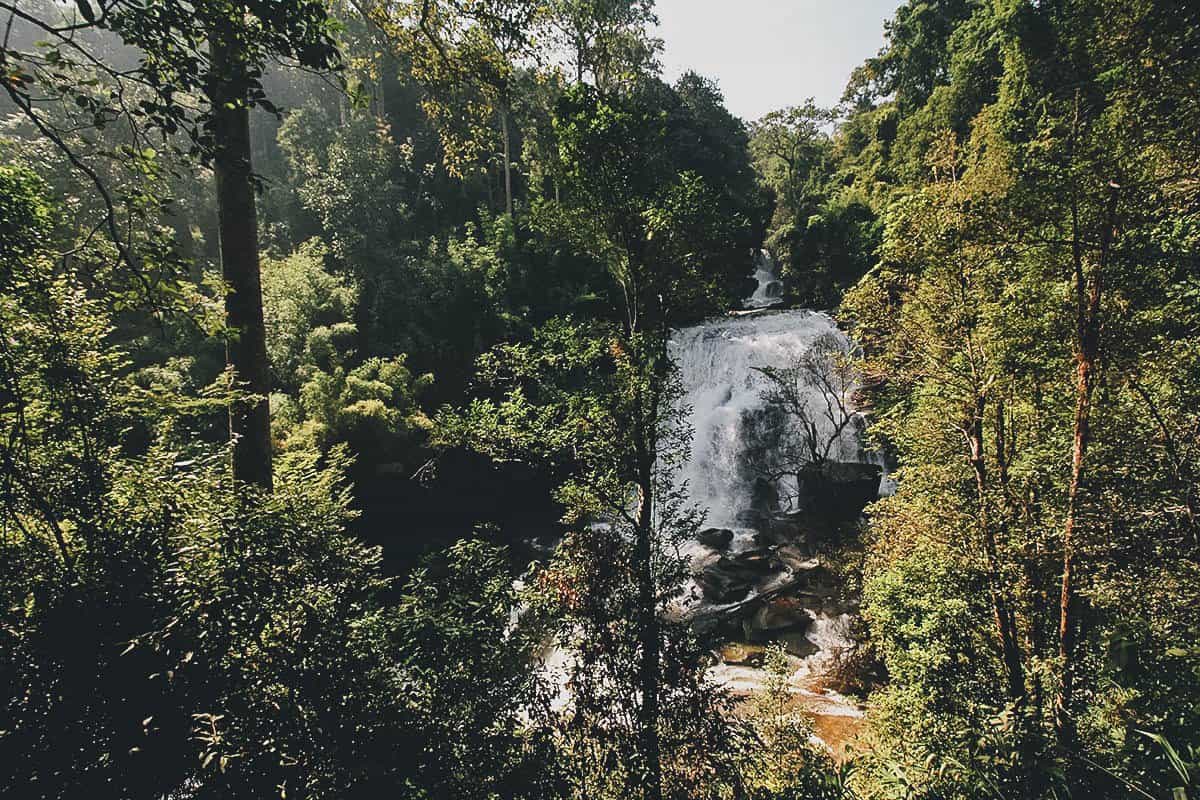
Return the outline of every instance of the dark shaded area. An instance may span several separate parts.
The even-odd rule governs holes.
[[[354,531],[366,541],[383,547],[385,569],[393,575],[404,575],[424,557],[477,530],[488,540],[507,547],[518,565],[545,555],[561,534],[561,507],[550,498],[556,483],[550,475],[524,464],[496,464],[476,453],[457,449],[448,451],[426,465],[417,477],[385,472],[357,480],[355,505],[363,512],[354,525]]]

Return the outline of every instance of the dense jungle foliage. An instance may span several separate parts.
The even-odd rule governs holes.
[[[0,0],[0,685],[0,795],[16,798],[939,798],[1188,798],[1200,789],[1200,6],[1186,0],[908,0],[885,25],[885,47],[852,73],[839,108],[803,100],[748,123],[730,114],[715,80],[692,73],[664,81],[652,0],[74,0]],[[851,337],[869,441],[888,458],[897,491],[866,508],[848,568],[861,591],[860,646],[844,667],[868,720],[846,755],[834,760],[788,706],[780,652],[766,654],[767,686],[747,705],[707,678],[712,643],[666,613],[688,568],[675,547],[705,522],[675,478],[690,449],[668,344],[672,330],[740,307],[760,247],[775,255],[790,305],[830,311]],[[537,667],[552,643],[564,657],[562,686]],[[802,87],[800,74],[762,77]]]

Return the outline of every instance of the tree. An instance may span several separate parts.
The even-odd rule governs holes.
[[[765,367],[758,370],[770,383],[763,393],[763,401],[776,417],[779,434],[769,447],[752,455],[752,468],[758,476],[777,486],[784,477],[793,479],[795,495],[791,499],[795,506],[805,488],[807,475],[821,470],[832,460],[856,459],[857,453],[846,453],[847,431],[856,436],[861,418],[853,409],[853,395],[858,387],[859,376],[854,353],[848,341],[835,334],[825,334],[817,339],[791,366],[781,368]]]
[[[468,537],[430,559],[408,578],[397,606],[398,667],[405,676],[405,701],[411,706],[424,748],[409,757],[417,763],[416,776],[425,795],[464,798],[549,798],[561,796],[562,775],[553,741],[542,730],[529,731],[528,715],[547,701],[545,675],[532,667],[540,641],[540,627],[521,617],[521,599],[512,579],[510,564],[504,551]]]
[[[894,361],[879,372],[921,387],[922,400],[930,405],[931,418],[951,420],[963,462],[970,466],[975,494],[978,546],[983,556],[1008,683],[1008,701],[1021,706],[1026,700],[1024,668],[1001,548],[1007,543],[1007,520],[995,519],[985,436],[990,404],[1005,394],[1002,350],[990,325],[1002,300],[1000,272],[1003,254],[988,246],[988,197],[999,190],[986,159],[965,169],[955,142],[949,137],[928,158],[942,180],[894,207],[884,248],[885,258],[903,270],[919,269],[922,282],[907,296],[897,324],[889,332],[886,346]],[[851,307],[867,311],[861,304],[878,285],[865,280],[851,299]],[[1003,478],[1004,440],[998,433],[993,457],[999,460]],[[922,436],[939,435],[922,430]]]
[[[855,70],[846,89],[845,98],[863,104],[875,99],[893,97],[901,109],[910,111],[923,105],[938,85],[946,80],[950,58],[948,44],[957,26],[971,14],[975,6],[970,0],[912,0],[899,8],[893,18],[885,23],[886,44],[877,55]]]
[[[878,217],[868,196],[857,187],[847,186],[843,173],[847,159],[838,150],[846,134],[842,128],[833,138],[827,130],[836,119],[833,111],[816,108],[810,100],[807,104],[772,112],[751,126],[750,150],[758,174],[775,195],[775,209],[766,243],[780,261],[788,293],[811,307],[829,307],[869,269],[878,240]]]
[[[480,358],[478,381],[485,394],[460,411],[446,411],[438,419],[437,437],[445,445],[468,446],[498,461],[533,462],[564,478],[556,494],[572,532],[550,564],[532,581],[538,604],[559,621],[555,643],[571,655],[562,683],[566,688],[565,708],[548,707],[542,720],[562,742],[575,797],[600,791],[618,796],[692,796],[733,766],[722,756],[733,743],[721,715],[725,700],[703,677],[702,653],[686,626],[665,616],[685,574],[675,544],[696,534],[701,520],[673,481],[687,440],[672,399],[677,396],[669,366],[656,360],[661,352],[657,338],[602,324],[580,325],[557,319],[538,330],[532,343],[501,346]]]
[[[210,111],[206,134],[211,137],[212,161],[216,177],[222,271],[226,284],[226,318],[232,332],[226,354],[235,376],[255,398],[248,409],[231,409],[230,432],[233,441],[233,471],[237,478],[268,488],[272,486],[269,396],[271,387],[263,317],[254,175],[251,161],[249,108],[266,100],[258,80],[265,58],[272,56],[294,56],[306,66],[321,69],[335,65],[337,55],[322,2],[300,2],[283,9],[234,2],[227,6],[206,6],[201,21],[207,36],[209,63],[205,89]]]
[[[108,232],[128,268],[140,275],[140,263],[118,228],[114,203],[99,175],[46,120],[37,108],[32,88],[39,80],[54,87],[54,97],[72,99],[91,111],[97,128],[117,118],[132,125],[139,142],[152,132],[167,138],[181,131],[190,138],[194,152],[212,163],[217,179],[217,200],[229,338],[228,360],[236,380],[244,382],[251,400],[230,410],[230,435],[234,439],[233,468],[238,478],[268,488],[272,485],[268,398],[270,387],[262,315],[254,180],[250,154],[249,111],[255,104],[273,111],[259,81],[268,58],[292,58],[308,68],[325,69],[336,65],[337,53],[324,3],[314,1],[279,4],[257,2],[208,3],[197,9],[176,2],[149,7],[115,0],[96,9],[85,0],[78,4],[80,19],[37,19],[9,3],[4,9],[49,36],[51,44],[44,54],[4,53],[15,60],[14,79],[3,82],[8,95],[45,136],[56,143],[75,167],[87,175],[105,201]],[[141,49],[144,58],[128,72],[109,66],[73,36],[76,32],[111,31],[127,46]],[[87,83],[72,83],[71,77],[80,66],[93,67],[114,86],[108,98],[99,101],[88,94]],[[125,98],[132,85],[146,89],[150,96],[133,105]],[[204,95],[208,103],[197,112],[186,98],[189,91]]]
[[[751,129],[751,148],[757,170],[775,190],[781,207],[793,214],[799,214],[805,206],[805,192],[813,191],[815,182],[822,179],[830,143],[823,128],[833,122],[833,113],[817,107],[811,100],[803,106],[795,106],[769,113],[754,123]]]
[[[835,772],[828,752],[819,744],[813,742],[812,724],[796,707],[789,680],[793,668],[786,650],[780,643],[768,645],[764,657],[764,680],[752,701],[750,725],[754,740],[747,770],[749,796],[766,798],[799,797],[821,800],[844,797],[845,793],[834,780]]]
[[[1194,545],[1189,496],[1172,457],[1186,413],[1173,404],[1188,391],[1154,353],[1160,341],[1194,342],[1193,320],[1168,322],[1159,311],[1194,281],[1194,260],[1183,254],[1192,236],[1192,137],[1177,134],[1175,110],[1194,106],[1170,84],[1155,90],[1148,82],[1161,58],[1192,74],[1166,54],[1197,35],[1196,20],[1173,7],[1117,3],[1083,6],[979,10],[948,39],[952,68],[924,109],[898,114],[909,158],[921,153],[923,175],[892,191],[881,262],[849,295],[843,307],[867,353],[868,393],[876,410],[874,432],[896,446],[902,466],[898,494],[873,513],[879,580],[891,583],[908,570],[904,549],[962,550],[961,532],[973,525],[983,562],[972,569],[991,600],[991,617],[966,624],[996,630],[995,664],[979,674],[985,682],[998,679],[1015,712],[995,719],[994,766],[961,773],[962,784],[1012,782],[1022,794],[1039,796],[1063,790],[1116,797],[1167,782],[1147,747],[1131,743],[1134,730],[1173,730],[1193,692],[1179,631],[1195,623],[1186,608]],[[982,688],[901,723],[908,764],[930,743],[979,729]],[[922,589],[921,629],[951,631],[955,624]],[[871,624],[886,649],[911,635],[890,633],[896,619],[914,614],[913,607]],[[895,693],[913,690],[925,679],[893,673]],[[868,600],[868,617],[897,602],[895,593]],[[987,89],[996,51],[1005,53],[992,97]],[[970,100],[943,117],[937,104],[951,96]],[[943,587],[936,593],[965,601],[973,590]],[[937,720],[962,718],[967,728],[949,733]],[[964,130],[960,113],[980,100]],[[928,791],[946,777],[923,776]],[[1100,710],[1121,708],[1122,723]],[[996,37],[980,49],[980,32]],[[929,735],[911,733],[928,723]]]
[[[396,710],[383,698],[392,693],[376,617],[362,613],[381,587],[377,553],[345,536],[348,496],[340,475],[345,460],[335,453],[321,470],[310,456],[285,460],[281,491],[271,497],[230,478],[221,449],[175,438],[174,420],[223,408],[226,397],[182,398],[165,385],[141,387],[133,382],[128,356],[115,346],[108,296],[93,298],[84,280],[92,260],[106,257],[102,242],[77,247],[71,268],[52,257],[56,214],[37,179],[22,169],[0,167],[0,316],[5,332],[0,364],[3,494],[3,652],[0,673],[14,690],[0,709],[1,790],[37,798],[113,790],[125,796],[159,796],[185,785],[199,797],[272,791],[284,783],[300,794],[350,790],[379,761],[336,731],[379,731]],[[141,450],[127,435],[132,420],[162,434]],[[397,740],[366,735],[361,739],[386,752]],[[362,695],[341,680],[351,674]]]
[[[425,0],[420,3],[362,6],[363,13],[376,24],[397,53],[411,60],[414,77],[425,86],[424,109],[439,127],[448,168],[460,176],[472,168],[489,147],[488,120],[494,117],[500,137],[505,213],[512,215],[514,194],[512,172],[514,152],[513,110],[517,71],[523,62],[535,58],[534,25],[543,11],[541,0],[491,0],[481,3],[456,0],[435,1]]]
[[[561,40],[567,53],[568,66],[576,84],[582,84],[589,75],[593,86],[603,90],[614,91],[654,69],[656,57],[663,43],[648,36],[648,28],[657,22],[652,0],[552,0],[548,13],[549,24]]]
[[[562,99],[556,120],[569,200],[595,216],[597,223],[589,233],[602,251],[624,299],[621,351],[626,380],[622,393],[628,403],[624,429],[629,443],[622,477],[636,487],[636,510],[630,519],[636,550],[634,556],[640,660],[638,667],[640,695],[637,748],[647,799],[656,800],[662,796],[662,753],[658,721],[661,644],[656,585],[652,561],[655,538],[655,518],[660,486],[658,471],[660,439],[669,429],[663,425],[670,401],[664,392],[669,363],[666,352],[667,305],[675,296],[664,294],[668,285],[649,259],[647,214],[662,183],[665,122],[644,93],[606,98],[588,86],[576,86]],[[624,503],[628,490],[614,496]]]

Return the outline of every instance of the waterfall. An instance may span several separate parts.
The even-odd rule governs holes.
[[[777,276],[775,264],[770,254],[763,250],[759,250],[755,256],[755,270],[751,276],[757,283],[757,287],[751,296],[742,302],[746,308],[755,309],[766,308],[782,302],[783,285]]]
[[[777,445],[796,432],[797,419],[774,415],[763,396],[770,383],[761,368],[787,369],[795,365],[818,343],[833,342],[848,349],[848,341],[829,316],[817,312],[800,310],[763,312],[726,318],[682,329],[671,340],[671,354],[681,374],[684,391],[683,401],[693,433],[692,452],[681,477],[687,481],[691,499],[707,512],[708,525],[737,528],[738,514],[754,506],[755,476],[746,459],[756,451]],[[857,422],[835,437],[832,422],[823,416],[824,397],[815,391],[810,401],[819,438],[835,438],[830,455],[836,460],[856,461],[866,458],[859,443]]]
[[[754,457],[772,452],[806,432],[794,414],[780,413],[765,396],[772,383],[761,369],[791,369],[820,349],[847,355],[851,344],[828,315],[814,311],[761,309],[712,320],[674,332],[668,350],[679,371],[683,392],[680,400],[692,435],[691,451],[676,480],[685,482],[690,499],[705,512],[709,529],[683,549],[694,575],[665,610],[666,616],[702,625],[715,623],[725,642],[750,650],[768,640],[786,644],[790,661],[789,690],[814,723],[816,737],[836,752],[850,736],[862,713],[858,705],[830,688],[829,676],[841,655],[854,647],[851,625],[856,604],[839,596],[830,572],[807,546],[802,529],[787,530],[806,510],[790,503],[786,478],[765,489]],[[814,385],[801,402],[816,439],[828,442],[829,461],[860,462],[871,459],[860,442],[861,420],[850,405],[853,383],[841,385],[845,410],[855,423],[838,426],[822,413],[829,410],[827,393]],[[727,658],[723,653],[707,674],[735,695],[749,696],[763,687],[764,671],[752,660]],[[565,709],[571,695],[566,680],[574,662],[569,652],[550,641],[539,655],[539,668],[558,689],[551,704]],[[781,288],[764,253],[758,269],[759,288],[746,304],[772,305]],[[718,591],[737,595],[733,598],[712,598],[713,586],[702,582],[711,575]]]
[[[791,660],[789,688],[817,725],[817,735],[835,749],[844,741],[861,712],[857,705],[828,688],[828,677],[841,655],[854,648],[851,626],[853,607],[821,586],[828,576],[801,538],[775,538],[781,521],[790,525],[807,512],[790,498],[801,488],[762,470],[763,461],[809,437],[825,445],[830,462],[879,462],[861,444],[862,419],[851,406],[855,385],[851,367],[841,372],[842,382],[798,381],[795,402],[784,412],[766,396],[774,384],[762,369],[789,370],[803,364],[830,365],[819,354],[849,355],[851,344],[829,316],[819,312],[762,310],[745,312],[676,331],[669,348],[680,373],[686,419],[692,431],[692,450],[677,479],[686,484],[691,500],[705,511],[707,524],[723,532],[685,546],[694,575],[676,609],[681,617],[701,620],[705,615],[734,613],[742,625],[760,625],[755,635],[787,642]],[[709,675],[736,694],[750,694],[762,686],[763,670],[747,661],[722,658]],[[755,270],[759,287],[744,305],[761,308],[777,302],[781,287],[764,253]],[[755,614],[786,613],[787,602],[800,607],[774,631],[770,630],[779,620],[764,622]],[[735,583],[765,559],[775,572],[756,572],[745,586]],[[746,628],[747,640],[762,642]],[[831,386],[840,402],[831,401]]]

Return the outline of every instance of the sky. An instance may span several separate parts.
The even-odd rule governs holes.
[[[900,0],[656,0],[656,11],[660,21],[658,35],[666,41],[662,60],[666,79],[673,80],[689,68],[718,82],[731,112],[750,122],[775,109],[803,103],[810,96],[820,105],[831,106],[838,102],[852,69],[877,52],[883,44],[883,24],[900,4]]]

